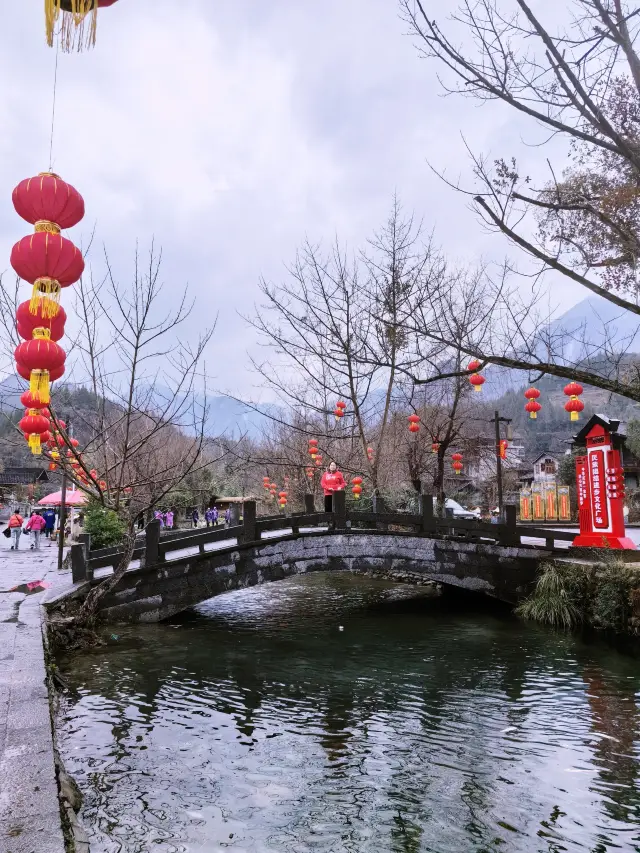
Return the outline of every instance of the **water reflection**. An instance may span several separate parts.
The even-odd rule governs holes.
[[[128,631],[112,646],[62,663],[74,689],[62,729],[63,756],[85,793],[84,819],[92,833],[92,852],[173,851],[377,851],[599,851],[640,849],[637,698],[640,680],[636,662],[571,637],[528,628],[500,615],[450,612],[441,600],[399,601],[397,586],[340,576],[312,576],[223,596],[167,625]]]

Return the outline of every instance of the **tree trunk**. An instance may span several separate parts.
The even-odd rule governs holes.
[[[116,585],[123,576],[130,565],[135,545],[136,534],[135,528],[131,527],[125,536],[123,543],[123,551],[122,556],[114,570],[113,574],[109,576],[99,585],[90,591],[75,619],[77,626],[83,626],[92,621],[96,614],[100,602]]]

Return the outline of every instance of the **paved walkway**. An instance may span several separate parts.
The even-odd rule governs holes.
[[[53,753],[53,744],[42,635],[40,605],[43,593],[28,594],[7,591],[12,587],[35,580],[45,580],[54,585],[59,578],[56,569],[57,549],[44,540],[40,551],[30,551],[29,537],[22,535],[20,552],[11,552],[9,540],[0,534],[0,853],[64,853]]]

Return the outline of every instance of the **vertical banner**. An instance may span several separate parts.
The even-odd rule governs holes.
[[[542,483],[536,483],[534,482],[532,486],[532,516],[534,521],[539,521],[544,520],[545,515],[544,512],[544,503],[543,498]]]
[[[588,457],[591,482],[591,506],[593,525],[594,530],[609,531],[610,523],[605,481],[605,450],[601,448],[593,449],[589,448]]]
[[[520,519],[523,521],[530,521],[532,517],[531,500],[531,489],[523,489],[520,493]]]
[[[571,521],[570,495],[570,491],[568,486],[558,486],[558,518],[562,521]]]
[[[545,516],[547,520],[554,521],[558,520],[557,499],[557,487],[555,481],[553,482],[546,482],[543,486]]]

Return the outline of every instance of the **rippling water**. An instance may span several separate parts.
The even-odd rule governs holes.
[[[639,664],[600,645],[522,625],[507,617],[449,610],[441,599],[401,600],[407,589],[346,576],[316,575],[226,595],[164,625],[126,630],[106,648],[61,662],[73,691],[60,726],[63,757],[86,797],[81,817],[92,837],[92,853],[213,853],[219,851],[422,853],[604,851],[640,851]]]

